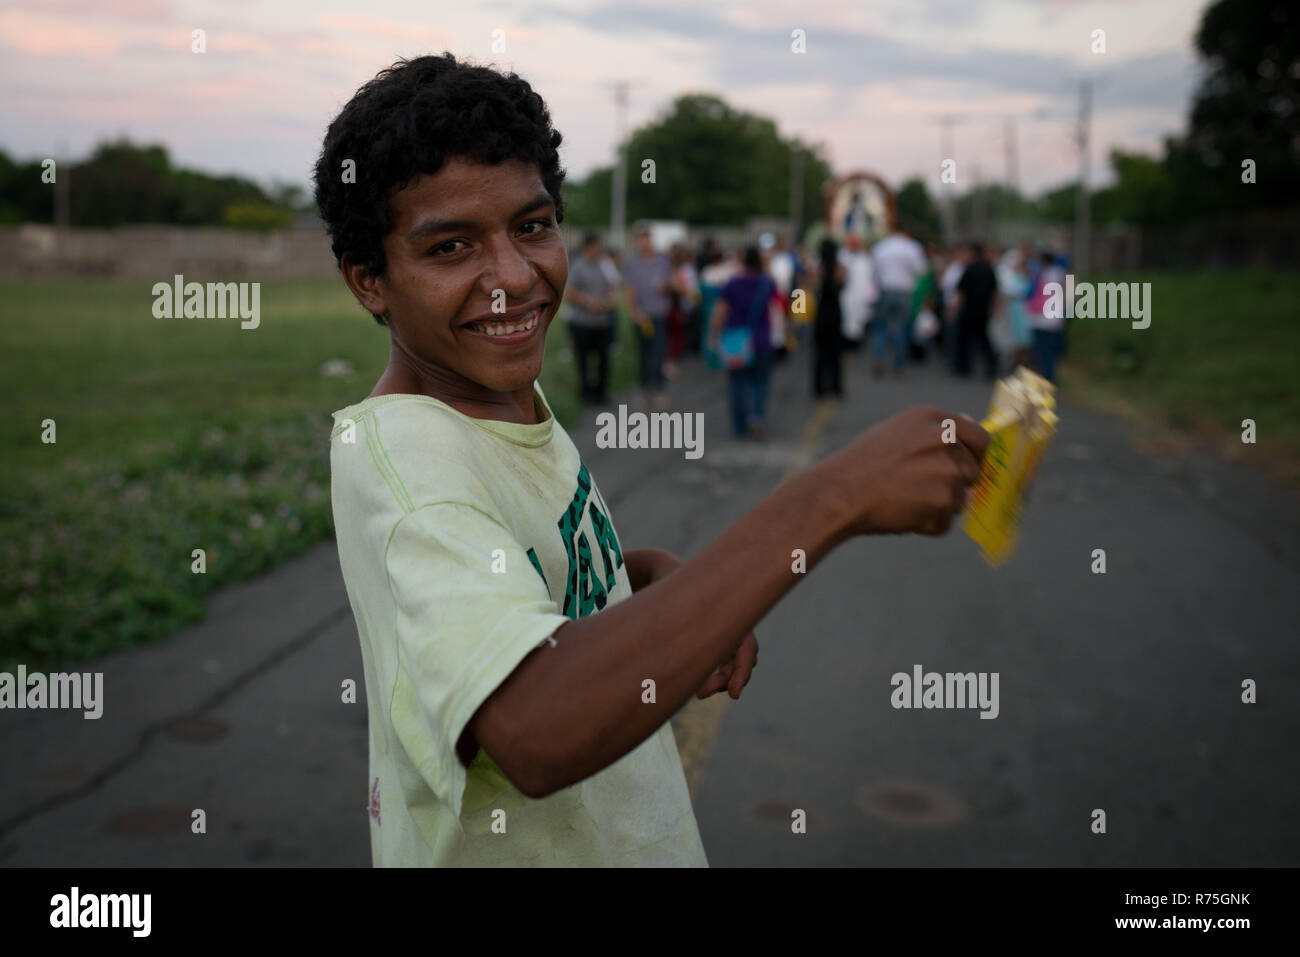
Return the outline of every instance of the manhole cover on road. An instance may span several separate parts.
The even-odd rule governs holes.
[[[777,800],[767,800],[753,806],[752,813],[760,819],[777,820],[783,820],[790,819],[792,813],[793,805]]]
[[[209,743],[225,736],[229,733],[229,724],[218,718],[200,716],[177,719],[165,727],[165,733],[174,739],[190,743]]]
[[[190,830],[191,809],[182,807],[156,807],[154,808],[138,808],[120,812],[108,820],[103,826],[104,832],[133,837],[148,837],[169,834],[188,834]]]
[[[958,798],[945,792],[914,782],[895,781],[861,788],[857,795],[857,805],[866,813],[896,826],[919,828],[931,828],[951,825],[965,816],[966,808]]]
[[[831,825],[829,817],[819,811],[813,811],[789,801],[768,799],[751,806],[750,813],[759,820],[782,823],[789,827],[795,820],[794,816],[795,809],[804,810],[803,823],[808,833],[828,830]]]

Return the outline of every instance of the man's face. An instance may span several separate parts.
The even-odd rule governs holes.
[[[636,246],[640,255],[647,258],[653,254],[653,247],[651,237],[647,234],[642,233],[636,237]]]
[[[434,175],[420,175],[392,198],[394,225],[384,239],[388,270],[377,282],[395,339],[426,374],[469,399],[492,398],[484,393],[509,393],[531,388],[541,370],[547,329],[558,309],[567,280],[568,258],[555,218],[555,207],[536,166],[512,159],[497,165],[484,165],[453,157]]]

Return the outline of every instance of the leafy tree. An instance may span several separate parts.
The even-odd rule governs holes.
[[[161,146],[137,147],[125,141],[101,144],[88,161],[75,165],[72,171],[70,220],[75,226],[103,227],[132,222],[169,222],[176,203],[171,167],[165,148]]]
[[[1291,0],[1218,0],[1205,9],[1194,41],[1208,69],[1192,105],[1187,137],[1181,147],[1204,168],[1205,204],[1221,210],[1294,204],[1300,201],[1300,185],[1294,173],[1300,165],[1300,8]],[[1255,160],[1257,182],[1242,188],[1242,164],[1247,159]],[[1192,164],[1182,163],[1181,173],[1192,173]]]
[[[578,226],[603,226],[609,224],[611,215],[613,167],[603,167],[595,170],[583,180],[566,182],[564,189],[566,223]]]
[[[274,229],[287,227],[293,223],[293,212],[282,206],[265,202],[253,202],[232,203],[223,210],[222,219],[225,224],[235,228],[266,232]]]
[[[897,210],[900,223],[919,241],[926,244],[939,241],[942,235],[940,214],[927,189],[923,180],[919,178],[913,178],[905,182],[897,193]]]
[[[50,221],[53,215],[53,185],[42,181],[42,167],[39,162],[17,163],[0,150],[0,224],[15,224],[27,221]]]
[[[302,210],[305,195],[301,187],[277,183],[272,199],[254,182],[235,176],[216,177],[200,172],[173,167],[163,145],[141,146],[123,140],[99,145],[89,159],[58,169],[58,175],[70,179],[70,224],[77,227],[110,227],[131,223],[172,223],[182,225],[220,225],[228,223],[227,209],[270,205],[281,212],[274,217],[263,210],[257,222],[292,221],[292,212]],[[40,161],[18,164],[0,151],[0,222],[51,222],[53,217],[53,186],[42,182]],[[242,221],[249,219],[248,209],[234,215]]]
[[[230,205],[251,204],[264,204],[268,201],[261,189],[251,182],[235,177],[213,177],[193,171],[178,170],[173,179],[175,203],[168,221],[186,225],[213,225],[227,222],[225,212]]]
[[[1176,198],[1176,187],[1166,162],[1157,158],[1115,149],[1110,153],[1110,162],[1116,178],[1114,185],[1095,194],[1092,198],[1093,219],[1098,223],[1117,222],[1154,225],[1173,223],[1182,217]]]
[[[774,121],[728,106],[719,96],[691,93],[678,98],[665,116],[639,129],[630,136],[627,153],[628,219],[675,219],[697,224],[742,225],[750,216],[788,216],[792,161],[797,150],[802,160],[804,224],[822,217],[822,187],[831,172],[819,149],[780,136]],[[613,169],[601,167],[584,180],[566,186],[566,219],[577,225],[602,225],[609,222]],[[653,160],[654,182],[649,182],[647,160]]]
[[[1078,189],[1077,183],[1071,183],[1065,186],[1049,191],[1040,198],[1038,206],[1040,216],[1044,221],[1053,222],[1073,222],[1076,214]]]
[[[976,207],[980,209],[986,222],[997,220],[1019,220],[1032,221],[1040,217],[1040,205],[1023,197],[1017,192],[1000,183],[986,183],[973,188],[966,193],[957,197],[954,202],[954,213],[957,223],[969,232],[976,220]]]

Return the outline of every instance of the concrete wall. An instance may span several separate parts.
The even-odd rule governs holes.
[[[321,226],[293,227],[265,235],[232,229],[159,226],[132,226],[109,230],[71,229],[60,235],[51,225],[0,226],[0,279],[64,276],[102,276],[163,281],[178,273],[197,281],[333,277],[338,274],[327,238]],[[1095,225],[1091,237],[1091,269],[1097,271],[1167,268],[1201,269],[1249,266],[1294,270],[1300,239],[1300,226],[1284,215],[1265,214],[1167,229]],[[1004,246],[1025,241],[1067,250],[1073,248],[1070,224],[991,222],[985,244]],[[695,252],[705,237],[713,237],[727,252],[757,241],[762,232],[781,232],[786,220],[753,219],[744,227],[691,226],[687,246]],[[576,249],[586,229],[566,224],[560,228],[568,249]],[[595,230],[604,239],[608,230]]]
[[[52,227],[39,224],[0,228],[0,278],[29,278],[45,276],[97,276],[165,280],[178,273],[198,281],[337,276],[336,265],[326,236],[320,227],[291,228],[264,235],[237,230],[159,226],[132,226],[109,230],[73,229],[60,234]]]

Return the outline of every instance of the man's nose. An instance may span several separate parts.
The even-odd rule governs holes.
[[[533,287],[537,274],[532,264],[521,252],[517,245],[508,239],[504,238],[491,244],[489,251],[489,264],[484,273],[483,279],[490,296],[496,288],[503,290],[509,299],[527,295]]]

